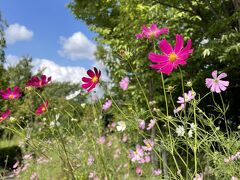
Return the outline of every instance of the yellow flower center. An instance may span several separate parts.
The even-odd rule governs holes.
[[[176,61],[177,59],[177,55],[174,53],[170,53],[168,57],[169,57],[169,61],[172,62]]]
[[[151,148],[152,146],[148,143],[146,144],[147,148]]]
[[[217,85],[219,81],[218,80],[218,79],[214,79],[214,81]]]
[[[96,76],[95,75],[92,79],[92,82],[95,83],[98,81],[98,77]]]
[[[42,86],[42,80],[40,80],[39,85],[40,86]]]
[[[9,94],[9,99],[14,99],[14,95],[12,93],[10,96]]]

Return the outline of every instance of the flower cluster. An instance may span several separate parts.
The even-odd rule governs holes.
[[[144,142],[144,144],[145,145],[141,146],[138,144],[136,145],[136,149],[135,151],[131,150],[129,150],[129,158],[130,158],[132,162],[137,162],[141,164],[150,162],[151,158],[150,159],[150,154],[149,154],[153,149],[154,145],[154,141],[150,139],[146,139],[142,142]]]
[[[187,92],[189,93],[184,93],[182,97],[178,97],[178,99],[177,103],[178,103],[181,105],[179,106],[175,109],[174,108],[174,113],[178,113],[178,112],[183,110],[184,109],[187,102],[189,102],[194,99],[196,94],[195,92],[190,90],[190,91]]]
[[[239,150],[236,154],[232,155],[229,157],[224,159],[224,162],[227,163],[231,161],[234,161],[240,159],[240,152]]]
[[[16,86],[12,88],[9,87],[4,90],[0,90],[0,96],[5,100],[14,100],[19,99],[22,95],[22,91],[19,86]],[[29,80],[26,83],[26,88],[32,87],[33,88],[40,88],[47,85],[51,80],[51,77],[48,77],[47,79],[46,75],[42,75],[41,77],[34,76]],[[44,102],[37,108],[37,109],[35,113],[37,115],[39,115],[46,111],[48,106],[48,101]],[[8,109],[4,112],[1,112],[0,121],[1,124],[2,122],[2,121],[6,119],[10,116],[12,110]]]

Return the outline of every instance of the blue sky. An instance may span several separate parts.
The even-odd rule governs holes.
[[[8,45],[7,43],[6,55],[9,57],[20,57],[24,55],[29,55],[39,60],[37,62],[43,64],[42,59],[49,60],[46,64],[54,62],[56,66],[63,67],[69,66],[76,67],[90,68],[95,62],[92,56],[94,47],[95,49],[95,43],[93,40],[96,35],[88,29],[88,27],[82,22],[75,19],[71,12],[66,6],[71,0],[42,0],[38,1],[28,0],[0,0],[0,10],[3,16],[8,21],[9,28],[6,32]],[[36,61],[35,64],[37,66]]]

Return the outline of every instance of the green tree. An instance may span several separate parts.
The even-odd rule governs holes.
[[[211,71],[217,69],[228,73],[231,84],[225,98],[228,99],[232,108],[230,109],[232,118],[236,118],[240,108],[238,103],[239,97],[236,92],[240,90],[239,83],[239,71],[240,61],[238,60],[240,47],[239,41],[240,37],[239,29],[240,21],[239,0],[228,0],[224,1],[218,0],[213,1],[205,0],[184,1],[170,0],[163,1],[159,0],[110,0],[95,1],[79,0],[73,0],[69,5],[69,7],[76,18],[84,21],[90,28],[98,34],[96,40],[99,45],[97,53],[97,59],[103,62],[108,67],[111,78],[114,82],[118,82],[125,75],[132,76],[131,83],[135,85],[130,92],[124,94],[130,99],[134,93],[138,99],[144,106],[142,95],[137,85],[134,74],[140,79],[141,83],[150,99],[154,97],[158,102],[164,102],[163,96],[159,95],[161,91],[160,75],[149,68],[150,63],[147,57],[148,52],[154,51],[153,46],[151,41],[141,40],[136,40],[135,35],[141,31],[141,26],[156,23],[160,27],[168,27],[170,31],[169,35],[163,36],[170,40],[172,44],[175,42],[175,34],[182,34],[186,39],[191,38],[193,43],[194,53],[188,60],[188,65],[182,68],[185,79],[193,81],[194,87],[199,93],[205,93],[209,90],[204,86],[204,79],[211,76]],[[181,87],[180,77],[174,71],[171,75],[165,77],[165,82],[169,85],[175,85],[176,87]],[[178,88],[174,94],[175,98],[183,93]],[[124,60],[123,55],[127,56],[128,61]],[[133,72],[129,65],[133,66],[134,72]],[[113,91],[119,91],[116,87]],[[160,103],[159,106],[163,107]]]

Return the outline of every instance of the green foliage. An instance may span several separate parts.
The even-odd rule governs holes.
[[[188,64],[183,69],[185,80],[193,80],[195,89],[202,94],[206,93],[207,89],[202,84],[207,76],[208,78],[212,70],[218,69],[228,73],[231,80],[231,85],[234,89],[229,89],[229,96],[236,96],[236,90],[240,90],[235,73],[235,69],[239,67],[239,51],[240,29],[239,2],[227,0],[225,1],[218,0],[214,1],[205,0],[183,1],[169,0],[165,1],[153,0],[135,0],[103,1],[73,0],[69,5],[69,7],[76,18],[84,21],[90,28],[98,34],[96,40],[99,45],[96,54],[97,59],[105,64],[109,70],[109,73],[113,82],[119,82],[122,77],[127,75],[131,77],[131,84],[135,87],[130,92],[126,92],[127,100],[133,94],[137,97],[139,102],[144,106],[142,99],[142,95],[136,82],[135,75],[138,77],[150,100],[154,96],[161,107],[163,104],[163,98],[161,94],[162,88],[159,81],[161,76],[149,68],[150,62],[147,57],[147,52],[156,51],[150,47],[153,47],[152,41],[142,40],[136,40],[135,34],[140,33],[142,25],[148,25],[155,22],[159,27],[168,27],[170,31],[169,35],[163,36],[171,40],[174,45],[175,34],[182,34],[186,39],[191,38],[193,43],[194,53],[188,60]],[[167,85],[174,85],[180,88],[179,76],[175,73],[179,70],[175,70],[175,72],[165,77]],[[174,99],[182,93],[178,88],[174,95]],[[230,110],[234,117],[239,112],[232,108]],[[112,89],[119,95],[118,87]],[[234,99],[229,100],[231,104],[236,104]],[[208,43],[202,43],[204,39]]]

